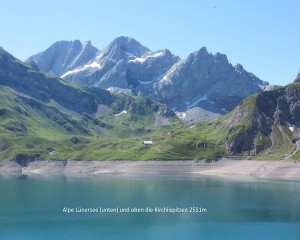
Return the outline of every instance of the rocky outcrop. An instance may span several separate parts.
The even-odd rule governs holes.
[[[20,166],[24,167],[28,166],[29,163],[39,160],[40,155],[38,154],[31,155],[31,156],[23,154],[19,154],[15,156],[14,161],[20,165]]]
[[[262,93],[249,97],[241,104],[224,120],[222,124],[227,129],[224,136],[226,136],[223,142],[230,153],[235,154],[247,151],[251,154],[257,154],[271,147],[281,147],[291,145],[299,139],[300,135],[300,85],[296,83],[279,89]]]

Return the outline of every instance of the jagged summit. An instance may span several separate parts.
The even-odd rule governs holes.
[[[93,46],[90,41],[84,42],[86,43],[82,43],[78,40],[73,41],[59,41],[53,44],[47,49],[44,51],[30,57],[25,62],[34,61],[38,65],[41,71],[61,76],[60,75],[69,70],[75,68],[88,62],[91,58],[95,57],[96,53],[97,53],[98,49]]]
[[[148,84],[157,81],[173,64],[179,60],[178,56],[174,56],[169,50],[161,50],[154,52],[140,44],[139,42],[132,38],[123,36],[117,38],[110,43],[107,47],[102,50],[97,52],[95,57],[85,64],[64,73],[61,76],[69,81],[78,83],[82,85],[88,85],[106,89],[116,89],[114,88],[130,89],[135,94],[145,95],[148,96],[149,88]]]
[[[202,48],[191,54],[186,58],[176,63],[159,82],[155,83],[154,88],[158,99],[169,104],[173,108],[182,111],[196,107],[199,107],[205,110],[212,111],[216,113],[223,114],[235,107],[242,99],[254,93],[261,91],[261,88],[265,83],[252,74],[247,72],[242,66],[233,67],[229,62],[225,54],[218,53],[214,54],[208,52],[206,48]]]
[[[203,47],[198,50],[189,55],[190,56],[194,55],[197,56],[207,56],[209,54],[206,47]]]
[[[125,52],[125,53],[128,57],[132,56],[136,56],[140,57],[141,56],[147,52],[150,52],[150,50],[146,47],[142,45],[137,41],[133,38],[124,36],[120,36],[122,37],[119,37],[114,40],[102,51],[104,54],[111,51],[120,51]]]
[[[237,72],[243,72],[244,70],[243,64],[242,66],[240,63],[238,63],[233,67],[235,68]]]
[[[224,54],[217,52],[214,56],[214,61],[219,62],[227,62],[228,64],[228,60],[226,54]]]

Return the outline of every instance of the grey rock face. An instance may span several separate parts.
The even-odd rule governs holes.
[[[57,42],[52,45],[46,50],[42,52],[32,56],[27,59],[26,62],[34,61],[39,67],[42,72],[51,73],[56,75],[60,75],[65,72],[84,64],[88,62],[92,58],[96,55],[97,49],[91,45],[91,41],[88,41],[83,44],[78,40],[73,41],[61,41]]]
[[[160,51],[154,52],[148,52],[139,58],[135,58],[128,61],[128,68],[127,75],[129,83],[134,90],[136,94],[140,95],[149,96],[153,94],[153,87],[154,83],[162,79],[171,66],[180,60],[179,57],[173,55],[169,50],[165,49]]]
[[[95,86],[101,88],[117,87],[122,88],[127,88],[128,84],[126,75],[127,65],[127,61],[130,57],[135,56],[139,57],[150,49],[144,47],[135,40],[131,38],[123,37],[119,37],[112,42],[103,50],[98,52],[94,58],[90,60],[88,64],[81,66],[63,74],[62,77],[69,81],[78,83],[84,85]]]
[[[126,88],[130,88],[135,92],[140,92],[141,95],[149,95],[148,90],[149,86],[144,87],[145,84],[149,84],[155,81],[171,67],[179,58],[171,54],[169,50],[164,50],[156,52],[152,52],[147,48],[143,46],[133,38],[125,37],[119,37],[112,42],[103,50],[98,52],[95,57],[89,61],[86,65],[81,66],[63,74],[62,77],[69,81],[78,83],[84,85],[88,85],[106,89],[111,87]]]
[[[216,112],[223,113],[229,111],[239,103],[244,98],[254,93],[262,91],[262,87],[269,84],[260,80],[252,74],[243,69],[241,65],[232,66],[228,61],[226,55],[218,53],[214,55],[207,52],[205,47],[191,54],[185,59],[175,64],[160,81],[154,84],[154,91],[157,99],[168,104],[172,107],[181,110],[189,109],[198,106],[208,110],[214,107]]]

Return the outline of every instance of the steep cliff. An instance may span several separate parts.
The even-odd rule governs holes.
[[[294,83],[273,91],[259,93],[250,97],[245,100],[230,113],[222,118],[218,124],[219,133],[224,135],[223,141],[228,151],[232,154],[239,154],[247,151],[249,155],[262,154],[268,154],[268,156],[281,157],[293,150],[295,146],[294,143],[298,141],[300,136],[300,83]]]

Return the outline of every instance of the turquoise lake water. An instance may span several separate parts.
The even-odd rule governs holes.
[[[0,177],[0,240],[28,239],[32,240],[37,239],[53,240],[58,239],[128,239],[132,240],[151,239],[220,239],[224,240],[261,239],[265,240],[300,239],[300,182],[258,180],[236,180],[225,178],[194,176],[122,176],[115,175],[96,177],[66,177],[62,176],[50,177]],[[72,208],[93,208],[97,209],[118,208],[118,212],[122,207],[130,211],[123,213],[63,213],[63,207]],[[195,211],[197,206],[199,212],[176,213],[148,212],[140,213],[130,212],[136,208],[144,209],[148,207],[153,209],[166,207],[173,208],[182,208]]]

